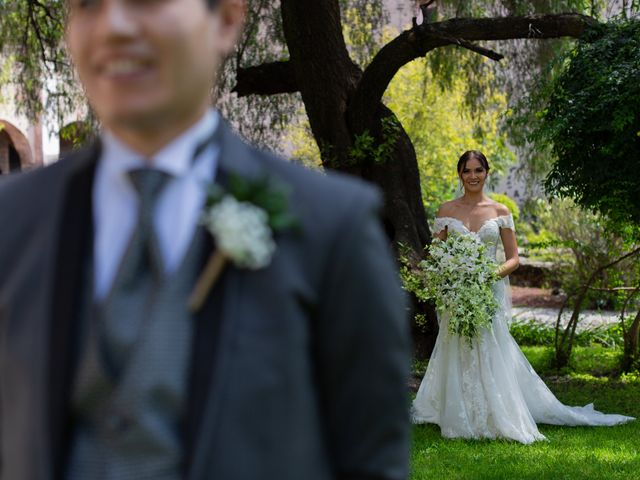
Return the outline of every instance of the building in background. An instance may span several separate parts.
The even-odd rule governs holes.
[[[40,137],[40,130],[37,124],[28,125],[24,130],[7,120],[5,116],[0,115],[0,175],[3,175],[28,170],[42,165],[42,154]]]
[[[0,99],[0,175],[29,170],[44,164],[42,133],[42,124],[39,119],[31,120],[15,113],[16,109],[12,102],[6,102],[8,96]]]
[[[83,135],[87,129],[82,129],[82,123],[71,119],[61,128],[56,124],[42,121],[40,117],[31,119],[24,115],[20,114],[14,101],[15,96],[11,88],[5,85],[2,90],[3,96],[0,97],[0,176],[18,172],[25,171],[55,162],[63,154],[76,144],[76,137]]]

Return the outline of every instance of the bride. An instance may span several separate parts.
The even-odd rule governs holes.
[[[511,313],[507,276],[517,268],[519,263],[513,219],[507,208],[484,195],[483,189],[489,170],[489,163],[480,151],[467,151],[460,157],[457,170],[465,192],[462,196],[441,206],[437,215],[434,232],[443,241],[451,230],[466,235],[476,235],[487,247],[487,252],[495,258],[498,244],[502,242],[506,260],[498,269],[498,276],[505,278],[492,286],[499,308],[492,321],[492,328],[482,330],[471,346],[465,338],[449,334],[447,326],[448,318],[446,312],[439,314],[440,329],[428,367],[412,406],[412,419],[414,423],[434,423],[440,426],[442,435],[447,438],[489,439],[504,438],[527,444],[545,438],[538,430],[536,423],[560,425],[614,425],[634,420],[628,416],[601,413],[594,410],[592,404],[582,407],[569,407],[560,403],[532,368],[508,331],[508,323]]]

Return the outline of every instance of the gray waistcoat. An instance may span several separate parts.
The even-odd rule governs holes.
[[[119,378],[113,378],[105,366],[100,349],[109,342],[99,328],[100,306],[95,305],[85,308],[83,353],[80,358],[73,391],[72,406],[76,427],[72,439],[70,460],[67,478],[71,480],[123,480],[132,479],[177,480],[181,478],[183,451],[181,424],[184,419],[187,379],[193,330],[193,320],[186,308],[187,299],[199,271],[203,237],[198,230],[181,267],[160,285],[150,308],[151,314],[144,320],[137,340],[131,345],[127,363]],[[85,296],[91,297],[91,292],[85,292]]]

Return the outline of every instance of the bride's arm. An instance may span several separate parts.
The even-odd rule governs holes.
[[[433,232],[434,236],[435,237],[443,241],[445,241],[447,237],[448,227],[445,225],[442,229]],[[436,215],[436,219],[439,218],[448,216],[446,212],[448,211],[446,204],[441,204]],[[436,220],[436,227],[438,222]]]
[[[516,236],[514,230],[507,228],[501,228],[500,233],[503,245],[506,260],[499,268],[497,272],[500,277],[504,277],[510,274],[518,268],[519,264],[519,260]]]
[[[447,237],[448,227],[445,226],[445,228],[438,232],[434,235],[435,237],[443,241],[445,241]]]
[[[504,249],[505,257],[506,261],[501,265],[497,271],[497,273],[501,278],[507,276],[517,269],[519,265],[519,260],[517,242],[515,234],[515,229],[512,217],[507,207],[501,204],[497,204],[496,212],[499,216],[500,234]]]

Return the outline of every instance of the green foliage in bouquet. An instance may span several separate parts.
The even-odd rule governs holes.
[[[484,327],[490,330],[493,316],[498,308],[491,286],[500,278],[496,275],[497,265],[486,252],[486,246],[474,235],[461,235],[455,232],[449,232],[447,239],[443,241],[435,240],[429,248],[429,256],[420,265],[424,279],[424,291],[425,297],[434,301],[440,314],[448,316],[448,330],[450,334],[465,337],[470,343]]]

